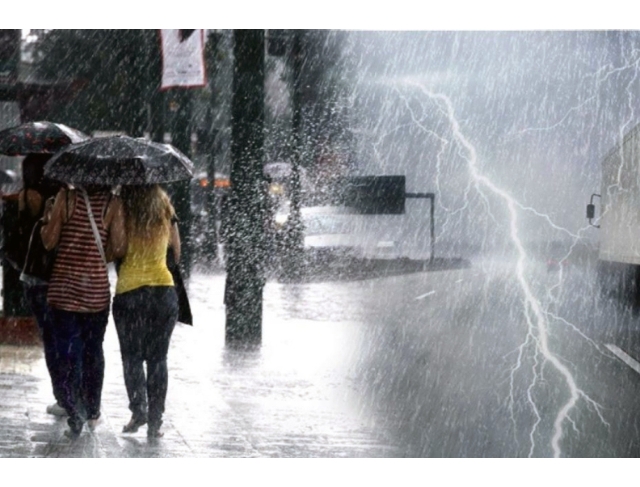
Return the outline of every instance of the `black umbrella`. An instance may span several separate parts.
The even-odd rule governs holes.
[[[69,144],[78,143],[89,139],[89,136],[77,130],[62,124],[45,121],[40,121],[36,122],[30,122],[0,131],[0,154],[14,156],[32,154],[52,154]]]
[[[45,176],[54,179],[77,185],[99,184],[112,186],[119,185],[138,185],[173,182],[192,178],[193,172],[193,163],[188,157],[171,145],[152,142],[142,138],[134,138],[126,136],[110,136],[112,137],[94,138],[81,143],[68,146],[52,157],[45,167]]]

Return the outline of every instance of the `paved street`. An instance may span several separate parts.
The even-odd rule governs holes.
[[[550,353],[566,366],[572,381],[567,380],[537,345],[541,339],[539,325],[523,305],[523,293],[508,261],[474,263],[473,267],[352,281],[282,284],[270,281],[265,288],[263,346],[255,350],[235,350],[224,347],[223,276],[195,273],[189,286],[196,326],[177,325],[169,354],[170,381],[165,418],[165,438],[148,442],[145,427],[135,434],[120,433],[129,416],[115,329],[111,323],[105,340],[106,371],[101,422],[93,433],[86,429],[74,443],[63,436],[66,423],[44,413],[52,398],[42,354],[38,347],[0,346],[0,457],[103,457],[254,458],[533,457],[637,457],[640,453],[640,416],[636,410],[640,376],[607,348],[612,344],[631,352],[626,341],[616,341],[612,329],[625,326],[632,335],[637,327],[633,317],[615,304],[597,304],[588,295],[589,270],[569,269],[557,287],[552,287],[560,276],[534,264],[527,276],[544,312]],[[562,418],[561,413],[572,396],[573,384],[578,398]]]
[[[344,303],[334,302],[333,309],[323,308],[324,316],[304,316],[308,311],[313,313],[313,301],[323,297],[309,295],[309,307],[285,309],[271,305],[271,298],[281,302],[282,286],[269,284],[266,293],[262,348],[254,351],[230,350],[224,348],[223,275],[195,275],[190,288],[196,326],[178,325],[173,336],[169,357],[170,379],[164,426],[165,437],[155,442],[147,442],[145,426],[135,434],[121,434],[121,428],[129,419],[115,327],[110,323],[105,340],[106,367],[102,409],[103,420],[94,433],[85,428],[78,441],[72,442],[62,435],[67,423],[46,414],[45,409],[52,399],[43,355],[38,347],[0,346],[0,408],[1,422],[0,457],[390,457],[403,455],[401,450],[364,421],[349,399],[354,383],[349,369],[352,358],[352,337],[358,327],[345,312]],[[302,316],[295,317],[297,309]]]

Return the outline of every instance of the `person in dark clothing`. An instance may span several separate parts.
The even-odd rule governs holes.
[[[141,426],[148,423],[147,435],[150,439],[163,436],[161,428],[168,385],[167,358],[171,336],[178,318],[179,308],[174,279],[167,266],[167,253],[171,250],[177,263],[180,257],[180,239],[174,209],[167,194],[157,185],[143,186],[124,186],[121,193],[125,214],[127,241],[127,251],[118,269],[118,278],[113,306],[113,315],[119,340],[123,366],[123,373],[132,417],[128,424],[123,427],[123,433],[135,433]],[[145,361],[147,368],[146,378],[144,368]]]
[[[110,300],[110,287],[107,268],[107,263],[123,255],[127,244],[124,229],[124,216],[120,199],[113,195],[108,187],[98,186],[81,189],[62,190],[58,193],[51,211],[45,213],[45,223],[40,232],[45,249],[51,249],[57,246],[57,254],[46,299],[52,310],[54,336],[58,358],[60,386],[64,392],[62,405],[69,415],[68,422],[70,429],[64,434],[72,438],[79,436],[86,421],[90,429],[94,429],[101,415],[100,406],[105,364],[103,352],[103,340],[108,321]]]
[[[52,154],[28,154],[22,162],[23,187],[18,196],[18,232],[21,252],[19,265],[22,272],[20,277],[23,287],[25,298],[34,316],[40,332],[43,344],[45,360],[52,382],[53,394],[56,400],[54,404],[47,406],[47,413],[60,416],[65,416],[66,412],[62,406],[62,392],[58,386],[59,382],[55,376],[57,370],[56,363],[57,357],[53,335],[51,310],[46,301],[48,282],[44,276],[34,275],[24,271],[24,261],[34,227],[43,216],[47,202],[52,200],[63,185],[44,176],[44,167]]]

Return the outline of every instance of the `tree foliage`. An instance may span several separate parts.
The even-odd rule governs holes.
[[[72,102],[56,105],[51,117],[88,132],[99,130],[115,130],[124,131],[132,135],[140,135],[146,122],[146,103],[159,86],[161,61],[160,56],[160,43],[157,30],[120,29],[90,30],[51,30],[40,38],[36,50],[37,72],[40,78],[51,82],[72,84],[77,88]]]

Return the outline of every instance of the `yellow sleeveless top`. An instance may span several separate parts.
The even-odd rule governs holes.
[[[169,229],[166,229],[151,241],[144,240],[134,237],[129,237],[128,241],[127,252],[120,266],[115,293],[120,294],[145,286],[174,286],[174,280],[166,264],[166,256],[169,240]]]

